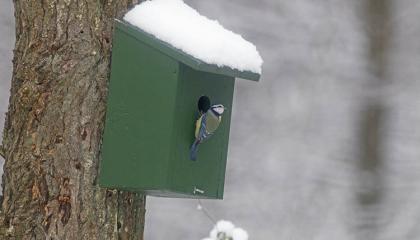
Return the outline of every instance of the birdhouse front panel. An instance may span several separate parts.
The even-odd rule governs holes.
[[[223,193],[226,163],[228,147],[231,114],[234,86],[235,78],[212,73],[197,71],[183,64],[181,64],[177,97],[177,107],[175,121],[175,138],[170,169],[172,170],[170,178],[171,186],[175,191],[193,195],[197,197],[218,198],[223,198]],[[195,122],[198,117],[198,100],[203,96],[207,96],[212,104],[223,104],[227,109],[223,114],[219,127],[211,137],[198,146],[197,159],[194,161],[190,159],[190,149],[194,139]]]

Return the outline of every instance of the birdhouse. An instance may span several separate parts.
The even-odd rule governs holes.
[[[109,86],[105,127],[100,163],[99,182],[101,187],[139,192],[149,195],[165,197],[206,198],[223,199],[225,173],[228,149],[235,79],[236,77],[258,81],[259,73],[234,69],[230,67],[207,63],[130,23],[116,20],[113,41],[111,72]],[[196,161],[190,160],[190,148],[194,140],[195,125],[198,115],[198,101],[209,100],[213,104],[223,104],[226,108],[218,129],[208,140],[200,144]]]

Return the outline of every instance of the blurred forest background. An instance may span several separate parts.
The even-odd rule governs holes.
[[[224,201],[202,201],[205,207],[215,219],[229,219],[248,231],[251,239],[293,239],[297,240],[318,239],[367,239],[371,240],[400,239],[420,239],[420,78],[420,2],[415,0],[326,0],[322,1],[252,0],[184,0],[204,15],[220,21],[225,27],[239,33],[256,44],[265,61],[261,83],[238,81],[236,86]],[[146,239],[179,239],[196,240],[206,237],[213,224],[201,211],[196,210],[197,200],[147,198]],[[11,64],[14,35],[13,5],[11,0],[0,0],[0,125],[2,130],[7,109],[12,69]]]

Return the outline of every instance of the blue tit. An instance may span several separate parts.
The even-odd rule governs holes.
[[[195,134],[195,138],[194,142],[191,147],[190,152],[190,156],[191,160],[195,161],[197,157],[198,146],[205,140],[209,138],[217,129],[221,123],[222,115],[225,110],[225,106],[218,104],[210,107],[205,113],[200,116],[196,122]]]

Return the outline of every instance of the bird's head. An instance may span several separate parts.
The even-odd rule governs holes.
[[[215,104],[217,105],[213,105],[211,108],[211,109],[216,115],[221,116],[224,112],[226,109],[223,105],[219,104]]]

